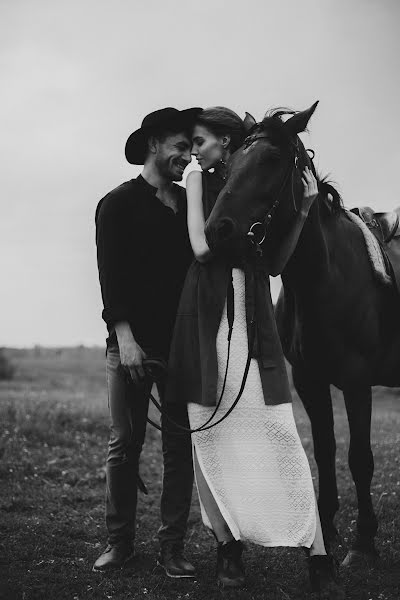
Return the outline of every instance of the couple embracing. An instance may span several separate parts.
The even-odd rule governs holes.
[[[247,134],[246,122],[225,106],[205,109],[162,109],[145,116],[141,127],[129,136],[125,150],[128,163],[143,165],[142,174],[111,191],[100,201],[96,213],[96,237],[99,274],[104,307],[103,316],[110,334],[107,340],[107,380],[111,426],[106,471],[106,518],[108,545],[93,567],[96,572],[122,567],[133,555],[137,489],[143,486],[139,474],[139,459],[145,435],[151,380],[146,376],[145,359],[159,357],[169,362],[166,384],[158,386],[163,405],[162,438],[164,467],[161,503],[160,552],[159,563],[170,577],[195,577],[195,569],[183,553],[194,475],[204,522],[217,540],[217,581],[224,587],[244,586],[243,540],[264,546],[301,546],[306,550],[312,588],[328,598],[343,598],[332,557],[325,550],[309,465],[295,425],[286,371],[271,305],[268,275],[281,273],[290,257],[318,191],[315,179],[309,169],[303,173],[304,201],[293,228],[270,259],[270,273],[263,274],[261,296],[269,310],[263,311],[268,344],[274,349],[273,368],[263,368],[261,351],[253,354],[243,395],[234,410],[223,422],[207,430],[183,434],[172,422],[194,430],[210,420],[222,395],[214,421],[227,412],[238,393],[248,353],[248,318],[250,298],[246,265],[232,266],[225,257],[212,254],[203,228],[227,177],[227,163],[232,153],[239,149]],[[188,174],[186,191],[177,183],[194,155],[202,169]],[[227,290],[231,289],[236,321],[229,336]],[[229,338],[231,336],[229,366],[224,383]]]

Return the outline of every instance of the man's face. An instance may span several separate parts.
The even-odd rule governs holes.
[[[191,143],[190,139],[186,133],[169,134],[163,140],[156,140],[156,150],[155,163],[158,169],[163,176],[172,181],[181,181],[184,170],[191,161]]]

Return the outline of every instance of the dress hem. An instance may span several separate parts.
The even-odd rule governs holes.
[[[201,453],[197,452],[195,442],[193,439],[193,449],[196,454],[197,459],[200,469],[205,480],[214,499],[223,518],[228,526],[231,533],[235,540],[240,540],[240,535],[239,530],[231,517],[219,498],[215,491],[202,462]],[[196,471],[193,457],[194,472],[197,490],[202,512],[207,518],[208,523],[204,523],[208,528],[212,530],[212,527],[209,518],[202,502],[197,482]]]

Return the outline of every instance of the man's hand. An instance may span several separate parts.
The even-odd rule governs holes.
[[[120,322],[115,325],[119,348],[121,367],[128,371],[133,382],[137,385],[143,382],[145,375],[143,364],[143,359],[146,358],[146,354],[135,340],[129,325],[127,322]]]
[[[318,195],[318,187],[317,182],[313,173],[309,167],[305,167],[302,176],[302,181],[304,189],[303,200],[301,210],[303,216],[307,217],[310,209],[314,201]]]

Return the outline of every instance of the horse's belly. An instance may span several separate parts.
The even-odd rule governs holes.
[[[400,387],[400,332],[392,344],[391,343],[380,361],[380,365],[377,371],[372,385],[381,385],[389,387]]]

